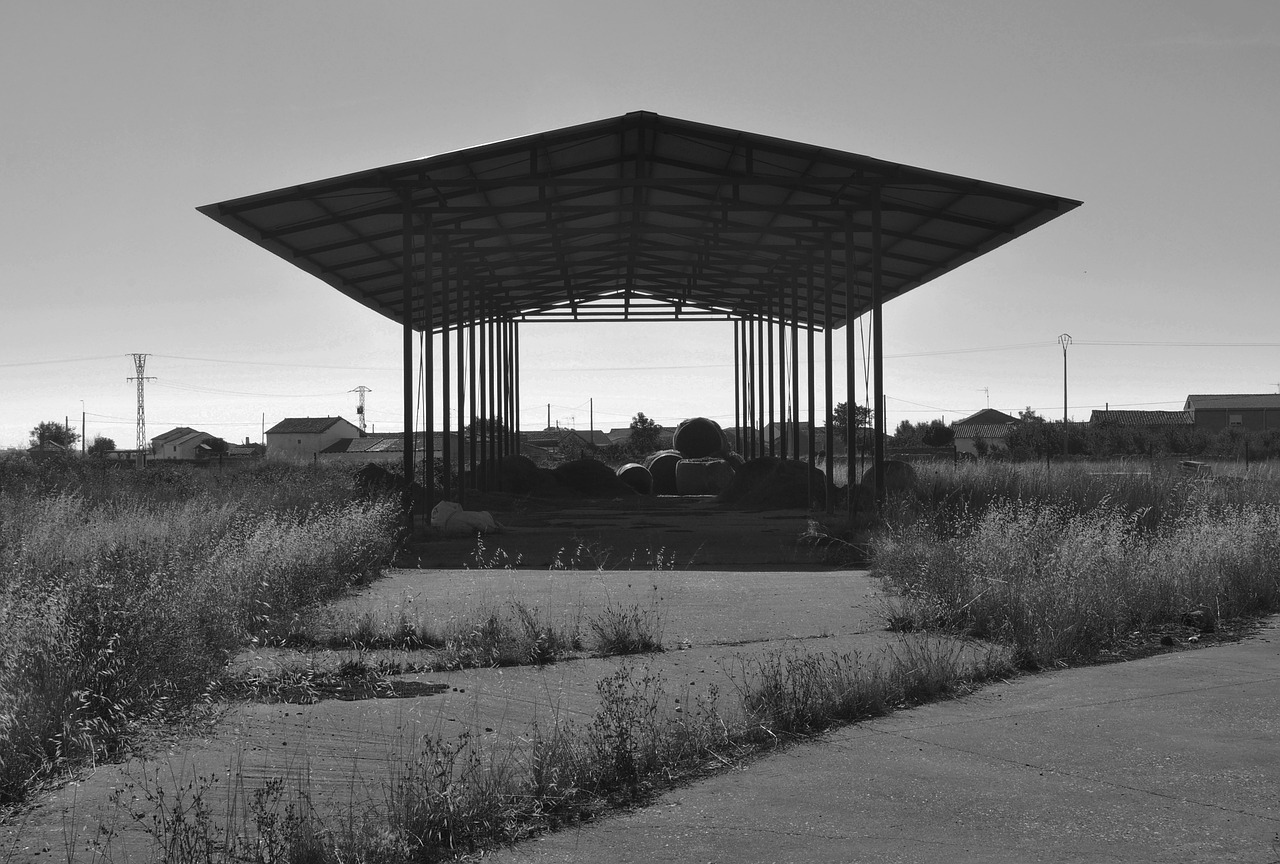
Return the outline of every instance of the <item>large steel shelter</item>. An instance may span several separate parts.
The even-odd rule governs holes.
[[[543,320],[722,320],[731,322],[734,342],[736,446],[747,457],[772,454],[799,458],[802,409],[815,418],[815,334],[823,338],[823,383],[828,429],[834,397],[832,339],[842,326],[848,343],[847,401],[855,405],[853,321],[871,312],[872,405],[883,407],[881,305],[1080,205],[1078,201],[883,161],[851,153],[636,111],[626,115],[199,207],[200,211],[403,326],[405,473],[413,479],[416,431],[436,429],[432,340],[440,339],[445,465],[477,472],[501,455],[518,452],[520,388],[519,323]],[[883,490],[884,415],[874,411],[876,489]],[[449,408],[474,419],[460,437],[449,429]],[[415,386],[414,331],[424,338],[421,376]],[[777,420],[784,431],[779,445],[769,433]],[[813,460],[815,423],[810,422],[808,452]]]

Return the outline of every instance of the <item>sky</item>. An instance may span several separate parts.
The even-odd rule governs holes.
[[[955,420],[987,407],[1062,417],[1065,332],[1069,417],[1084,421],[1094,408],[1179,409],[1189,393],[1275,393],[1280,387],[1276,249],[1280,192],[1280,3],[1233,0],[894,0],[478,2],[68,2],[0,3],[0,383],[0,447],[24,446],[37,423],[56,419],[131,448],[137,427],[134,353],[145,353],[147,436],[183,425],[241,442],[288,416],[355,416],[356,386],[368,387],[366,416],[377,432],[402,429],[399,326],[196,212],[200,205],[640,110],[779,137],[1084,201],[1083,206],[885,306],[886,421]],[[733,421],[732,328],[725,323],[522,324],[522,426],[625,427],[637,411],[670,426],[688,415]]]

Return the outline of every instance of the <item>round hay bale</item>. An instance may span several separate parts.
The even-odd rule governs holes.
[[[551,474],[563,487],[584,497],[618,497],[636,495],[635,490],[620,480],[613,469],[601,462],[589,459],[581,459],[562,464],[551,470]]]
[[[907,462],[900,460],[886,460],[884,464],[885,486],[886,495],[906,494],[911,492],[916,486],[917,478],[914,468]],[[873,466],[864,473],[860,484],[872,490],[875,490],[875,470]]]
[[[734,475],[729,485],[718,497],[721,503],[745,509],[763,510],[800,508],[825,506],[825,477],[819,470],[810,468],[807,462],[781,459],[774,457],[761,457],[746,462]]]
[[[677,464],[675,474],[677,494],[684,496],[704,495],[709,494],[709,486],[707,476],[707,463],[700,460],[681,459]]]
[[[679,452],[674,450],[664,450],[652,454],[645,459],[644,466],[650,473],[652,480],[652,495],[677,495],[676,472],[677,466],[681,458]]]
[[[683,420],[678,426],[673,437],[673,446],[685,459],[698,459],[725,453],[728,449],[728,441],[719,424],[703,416]]]
[[[735,468],[731,462],[723,459],[717,459],[707,463],[707,482],[710,494],[720,494],[730,486],[736,473]]]
[[[647,495],[652,494],[653,478],[650,472],[643,465],[636,463],[628,463],[616,469],[616,476],[624,483],[640,494]]]

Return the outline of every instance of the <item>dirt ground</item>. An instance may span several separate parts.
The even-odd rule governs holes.
[[[798,509],[755,512],[728,509],[718,504],[713,497],[638,496],[631,498],[582,502],[538,502],[496,494],[466,503],[468,509],[489,509],[505,530],[482,540],[490,558],[498,548],[519,557],[521,569],[545,569],[582,549],[581,567],[615,569],[644,569],[659,555],[681,570],[720,570],[819,569],[843,562],[824,547],[797,541],[812,524],[837,531],[843,527],[848,514],[829,514]],[[477,567],[475,537],[439,537],[421,526],[411,552],[401,563],[419,568]]]

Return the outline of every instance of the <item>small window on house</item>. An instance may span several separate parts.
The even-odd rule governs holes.
[[[297,443],[299,446],[302,442],[301,441],[301,439],[297,439]]]
[[[1243,425],[1242,415],[1238,414],[1231,414],[1229,417],[1229,426],[1234,427],[1238,427]]]

